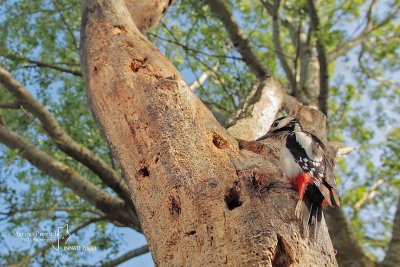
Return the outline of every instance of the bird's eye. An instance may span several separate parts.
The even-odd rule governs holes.
[[[278,125],[278,122],[274,122],[272,126],[275,127],[279,126]]]

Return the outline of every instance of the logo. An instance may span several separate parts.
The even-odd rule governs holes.
[[[13,236],[27,242],[50,243],[55,251],[61,251],[59,250],[70,251],[82,251],[93,252],[97,250],[97,246],[83,245],[69,245],[68,243],[71,237],[69,230],[69,225],[65,223],[65,225],[61,227],[57,227],[57,230],[50,232],[36,231],[30,232],[26,232],[12,231]]]
[[[54,246],[54,244],[52,244],[53,248],[58,251],[60,248],[60,243],[65,244],[63,245],[67,244],[68,240],[70,237],[71,236],[68,231],[68,224],[66,224],[62,227],[57,227],[57,246]],[[64,232],[65,230],[65,234],[63,234]]]

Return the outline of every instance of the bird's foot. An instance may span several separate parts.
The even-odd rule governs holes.
[[[289,189],[293,189],[292,186],[288,183],[278,180],[273,180],[264,185],[264,186],[260,191],[262,195],[274,187],[280,187]]]

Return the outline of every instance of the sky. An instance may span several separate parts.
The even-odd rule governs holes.
[[[116,235],[121,237],[122,244],[121,247],[121,252],[118,256],[128,251],[146,244],[146,241],[143,235],[138,233],[131,229],[125,228],[117,228],[113,227],[113,229],[107,229],[110,231],[116,231]],[[134,258],[120,265],[121,266],[136,266],[147,267],[154,266],[153,262],[152,262],[150,253]],[[25,186],[17,181],[15,177],[15,172],[5,172],[1,171],[1,164],[0,166],[0,183],[11,180],[16,181],[13,186],[18,190],[22,190]],[[344,77],[344,79],[352,79],[349,69],[352,65],[346,67],[347,62],[338,62],[338,71],[334,79],[343,79],[339,77]],[[10,235],[5,241],[9,247],[29,247],[31,243],[23,240],[19,237],[13,237],[11,232]],[[104,253],[98,252],[90,253],[89,252],[87,262],[91,264],[97,263]],[[182,74],[188,83],[193,82],[195,76],[188,70],[183,70]],[[35,95],[37,94],[38,88],[32,87],[28,87],[30,92]],[[87,236],[93,235],[93,228],[89,228],[86,230]],[[5,227],[3,222],[0,222],[0,231],[4,231]],[[379,135],[375,137],[374,141],[378,142],[383,137]],[[77,240],[85,245],[88,239]],[[0,146],[0,153],[5,150],[4,146]],[[238,19],[239,25],[244,23],[239,17]],[[72,236],[70,241],[74,241],[76,237]],[[54,250],[53,253],[62,253],[62,252]],[[54,102],[57,102],[56,95],[54,97]],[[350,56],[351,61],[356,58]],[[74,227],[74,225],[69,225],[70,229]],[[353,25],[349,24],[349,27],[356,27]],[[88,253],[86,252],[76,252],[79,253]],[[42,228],[37,230],[42,231]]]

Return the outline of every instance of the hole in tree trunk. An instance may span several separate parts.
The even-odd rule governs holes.
[[[127,32],[128,34],[128,31],[124,25],[113,25],[113,27],[119,29],[121,32],[126,34]]]
[[[188,232],[186,232],[185,235],[189,236],[197,234],[196,233],[196,231],[194,230]]]
[[[213,137],[212,141],[213,143],[217,148],[222,149],[226,148],[228,146],[228,142],[224,139],[218,134],[214,132],[213,133]]]
[[[138,172],[141,176],[145,177],[149,176],[149,171],[147,167],[145,166],[141,168]]]
[[[169,209],[171,215],[174,216],[178,216],[181,212],[181,207],[179,197],[176,198],[172,196],[170,196],[171,205]]]
[[[240,195],[238,190],[236,186],[232,188],[231,188],[227,194],[226,194],[224,199],[227,206],[229,210],[232,210],[242,205],[242,200],[240,199]]]

